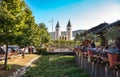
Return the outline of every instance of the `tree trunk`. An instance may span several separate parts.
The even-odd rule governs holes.
[[[25,52],[26,48],[24,48],[24,50],[22,52],[22,57],[25,58]]]
[[[6,71],[7,66],[7,62],[8,56],[8,41],[6,44],[6,48],[5,59],[4,68]]]

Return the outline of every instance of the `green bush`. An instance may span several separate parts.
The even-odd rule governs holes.
[[[37,51],[38,54],[41,55],[46,55],[47,53],[47,52],[46,48],[38,48]]]
[[[7,65],[7,66],[6,70],[9,71],[7,70],[11,70],[12,66],[13,65]]]

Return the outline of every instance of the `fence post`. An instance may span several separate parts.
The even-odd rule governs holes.
[[[109,67],[105,66],[105,77],[108,77],[108,68]]]
[[[79,61],[78,65],[81,66],[81,56],[80,51],[78,55],[79,55],[78,59],[79,57]]]
[[[94,68],[95,70],[94,65],[94,61],[92,61],[92,77],[94,77]]]
[[[116,77],[118,77],[118,71],[116,71]]]

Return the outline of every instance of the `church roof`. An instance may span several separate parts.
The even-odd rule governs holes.
[[[71,23],[69,19],[67,26],[67,27],[71,27]]]
[[[57,22],[56,27],[57,28],[61,27],[59,26],[59,22]]]

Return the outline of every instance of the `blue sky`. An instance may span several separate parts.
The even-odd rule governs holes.
[[[45,23],[48,28],[48,31],[52,32],[52,22],[47,22],[50,21],[53,17],[53,26],[55,27],[58,20],[62,31],[66,30],[66,26],[68,22],[69,18],[71,21],[73,31],[74,30],[84,29],[88,29],[92,27],[96,26],[101,23],[105,22],[110,23],[114,22],[118,20],[120,20],[120,0],[25,0],[28,6],[29,6],[33,13],[33,16],[35,16],[35,19],[36,23]]]

